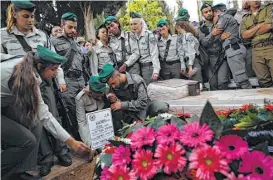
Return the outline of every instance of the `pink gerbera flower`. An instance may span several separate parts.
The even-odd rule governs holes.
[[[156,161],[158,162],[160,168],[162,168],[163,165],[164,167],[164,172],[167,174],[171,174],[172,172],[176,173],[179,170],[183,170],[186,164],[187,159],[186,158],[181,155],[183,155],[185,154],[185,150],[180,145],[176,143],[173,143],[168,146],[160,145],[159,145],[156,150],[154,156],[160,160]]]
[[[109,172],[109,168],[108,167],[104,167],[101,173],[100,179],[103,180],[111,180],[111,173]]]
[[[239,174],[236,178],[236,174],[235,176],[234,172],[230,172],[232,173],[224,174],[227,178],[226,180],[246,180],[243,174]]]
[[[157,167],[156,162],[153,158],[153,153],[149,150],[145,150],[141,149],[137,151],[136,152],[133,157],[134,157],[133,161],[132,162],[132,169],[134,169],[134,172],[137,177],[140,177],[140,179],[145,180],[152,178],[157,172]]]
[[[228,162],[222,157],[220,150],[216,147],[205,146],[203,147],[194,149],[189,158],[190,162],[190,165],[189,169],[197,169],[196,176],[198,178],[204,180],[214,180],[216,179],[214,175],[215,172],[219,172],[223,174],[227,174],[229,170]]]
[[[273,179],[273,159],[269,156],[267,156],[263,153],[259,151],[254,151],[252,152],[246,153],[244,157],[243,155],[242,161],[240,165],[240,167],[238,171],[242,173],[251,173],[247,176],[245,177],[248,179],[253,179],[258,180],[258,179],[262,180],[267,179],[265,180]]]
[[[155,134],[156,134],[153,128],[149,127],[142,127],[132,134],[131,139],[131,147],[134,149],[140,148],[145,145],[149,145],[152,146],[154,141],[155,141]]]
[[[185,131],[181,132],[181,136],[180,140],[183,144],[188,146],[191,147],[196,147],[205,143],[207,142],[205,141],[211,141],[213,137],[213,131],[205,124],[204,123],[201,127],[199,123],[200,122],[193,122],[184,126],[184,130]]]
[[[175,125],[171,124],[167,124],[167,125],[162,126],[158,129],[157,134],[157,135],[156,139],[158,143],[163,145],[167,145],[171,143],[175,143],[175,141],[180,139],[180,131]]]
[[[244,154],[248,152],[248,143],[245,141],[240,137],[236,135],[230,134],[232,135],[228,135],[221,137],[219,141],[214,144],[219,147],[220,151],[221,151],[223,156],[224,156],[229,160],[235,160],[235,159],[239,160]]]
[[[111,176],[111,180],[136,180],[136,179],[133,173],[128,170],[130,169],[125,166],[119,166],[113,165],[107,170],[110,172]]]
[[[117,148],[116,149],[112,156],[112,162],[114,165],[127,166],[125,165],[130,164],[131,160],[130,156],[131,156],[130,148],[126,147],[121,145]]]

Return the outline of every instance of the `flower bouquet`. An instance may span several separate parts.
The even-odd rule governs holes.
[[[273,179],[273,160],[268,151],[268,145],[267,141],[260,141],[258,146],[251,147],[246,139],[239,134],[233,133],[239,130],[225,131],[224,126],[220,119],[216,115],[210,103],[207,103],[200,118],[201,119],[185,118],[181,118],[174,116],[160,116],[140,122],[136,123],[122,131],[127,133],[128,138],[120,138],[115,141],[110,141],[110,144],[106,145],[103,151],[97,160],[96,171],[97,178],[103,180],[112,180],[163,179],[161,180],[175,179],[210,180],[257,179],[265,180]]]

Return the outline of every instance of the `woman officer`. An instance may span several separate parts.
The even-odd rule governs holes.
[[[41,135],[42,126],[46,128],[52,135],[64,142],[74,150],[80,152],[90,152],[90,150],[84,143],[77,141],[68,134],[56,120],[48,110],[48,106],[44,102],[42,98],[39,86],[41,82],[41,78],[49,80],[54,77],[60,64],[67,60],[67,59],[42,46],[38,45],[36,55],[32,52],[27,53],[22,59],[20,58],[10,59],[1,63],[1,111],[1,122],[2,120],[1,133],[2,138],[1,169],[2,177],[6,177],[13,174],[13,179],[20,179],[29,178],[25,172],[28,172],[36,169],[37,165],[37,157],[39,142]]]
[[[185,52],[184,53],[184,59],[186,66],[182,67],[181,71],[184,78],[198,81],[202,84],[203,77],[202,79],[201,67],[199,59],[199,42],[197,38],[198,34],[198,31],[187,21],[188,17],[187,16],[177,17],[176,22],[175,29],[177,33],[178,33],[180,37],[179,38],[182,45],[181,49],[179,51]]]
[[[178,40],[178,36],[176,35],[171,35],[170,30],[170,28],[166,20],[160,19],[157,25],[157,29],[159,30],[160,35],[157,42],[159,51],[159,54],[161,66],[160,76],[165,80],[175,78],[179,79],[180,77],[180,70],[184,68],[185,66],[184,59],[183,55],[184,55],[183,51],[177,51],[183,47],[180,46],[182,46],[180,42]]]

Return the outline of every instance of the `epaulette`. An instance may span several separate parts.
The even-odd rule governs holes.
[[[85,91],[83,90],[81,91],[77,94],[77,95],[75,99],[78,100],[82,99],[81,98],[85,93]]]

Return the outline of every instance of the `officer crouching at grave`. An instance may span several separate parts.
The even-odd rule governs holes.
[[[107,96],[111,104],[110,106],[112,111],[113,121],[115,131],[123,127],[122,126],[121,120],[129,124],[133,123],[135,121],[140,120],[144,120],[146,117],[146,113],[150,116],[154,116],[160,113],[168,111],[168,107],[166,103],[158,102],[151,102],[148,97],[146,84],[143,78],[136,74],[131,74],[127,72],[125,73],[121,73],[117,70],[115,70],[113,66],[107,63],[103,68],[99,74],[99,78],[102,83],[107,83],[110,87],[110,92]],[[145,112],[148,110],[148,113]]]
[[[106,85],[105,83],[101,83],[98,76],[91,76],[91,77],[87,86],[83,88],[83,90],[79,92],[75,99],[76,101],[76,113],[79,130],[80,138],[81,136],[82,141],[90,147],[91,147],[91,142],[90,133],[87,120],[86,117],[86,113],[88,113],[99,110],[109,107],[109,102],[107,99],[105,95]]]

